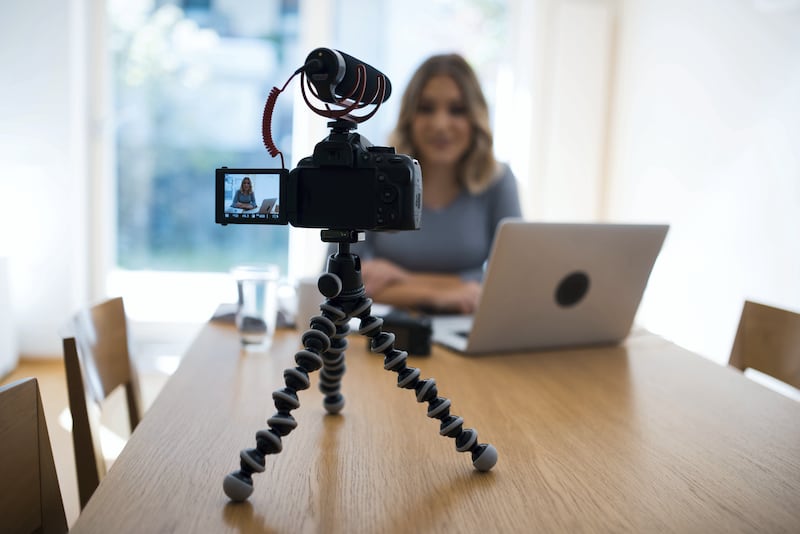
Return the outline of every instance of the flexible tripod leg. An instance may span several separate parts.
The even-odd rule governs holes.
[[[251,495],[253,490],[252,474],[265,471],[265,455],[282,452],[282,438],[290,433],[298,424],[289,412],[301,406],[296,392],[310,388],[310,373],[323,367],[323,359],[321,355],[330,348],[330,337],[335,334],[335,327],[330,318],[323,316],[316,316],[311,319],[311,328],[303,334],[302,341],[304,348],[295,354],[296,367],[285,369],[284,374],[285,387],[274,391],[272,395],[277,412],[267,420],[268,429],[260,430],[256,433],[256,448],[241,450],[240,455],[240,469],[227,475],[223,482],[224,493],[233,501],[243,501]]]
[[[421,371],[417,368],[406,366],[408,353],[394,348],[395,335],[389,332],[382,332],[383,319],[372,316],[368,312],[361,317],[359,333],[371,339],[370,348],[372,352],[384,354],[384,369],[398,373],[397,387],[415,390],[417,402],[428,402],[427,417],[440,419],[440,435],[454,438],[457,452],[471,452],[472,465],[479,471],[488,471],[496,464],[498,457],[497,449],[491,444],[478,443],[478,435],[475,429],[463,429],[463,417],[450,414],[451,400],[438,396],[438,390],[434,378],[420,379]]]
[[[382,331],[383,319],[370,315],[372,300],[364,296],[363,290],[353,292],[353,296],[340,301],[342,282],[337,274],[329,272],[321,276],[319,285],[322,293],[330,299],[320,307],[324,312],[340,312],[344,318],[339,322],[345,335],[349,328],[346,323],[352,316],[360,319],[359,333],[370,338],[370,351],[384,354],[384,368],[398,373],[397,385],[402,388],[415,390],[417,402],[428,402],[427,416],[440,420],[440,435],[454,438],[457,452],[471,452],[473,466],[480,471],[488,471],[496,464],[498,455],[495,447],[490,444],[478,443],[478,435],[475,429],[463,429],[463,418],[450,413],[451,400],[439,396],[435,379],[420,379],[420,369],[406,366],[407,352],[394,349],[395,334]],[[336,362],[336,375],[324,368],[321,373],[320,390],[327,395],[332,391],[339,395],[333,412],[329,407],[329,396],[325,400],[325,405],[329,412],[334,413],[339,411],[345,400],[338,392],[340,385],[339,381],[344,371],[344,349],[347,345],[346,339],[342,339],[341,351],[330,348],[322,357],[327,362],[327,354],[341,354],[341,360],[332,355],[331,360]],[[354,259],[344,265],[358,265],[358,261]],[[326,380],[326,376],[332,376],[333,380]]]
[[[450,414],[450,400],[439,396],[434,378],[420,379],[420,369],[406,366],[407,353],[394,348],[395,334],[382,331],[383,320],[370,314],[372,301],[366,297],[361,279],[358,258],[349,252],[349,244],[340,242],[339,253],[329,259],[328,272],[320,277],[318,287],[327,300],[320,306],[321,314],[310,318],[310,328],[302,336],[303,349],[295,354],[296,367],[284,370],[285,387],[272,394],[277,411],[267,422],[270,428],[256,432],[256,448],[241,450],[240,455],[240,469],[227,475],[223,482],[223,490],[232,501],[245,501],[253,492],[252,474],[265,471],[265,455],[279,453],[282,449],[282,437],[288,435],[298,424],[289,412],[300,407],[297,392],[310,387],[309,373],[321,369],[320,390],[325,394],[324,405],[329,414],[337,413],[344,407],[344,399],[340,392],[341,379],[345,371],[344,354],[347,344],[348,322],[353,316],[360,319],[359,333],[369,338],[371,351],[384,354],[384,369],[398,373],[397,387],[414,390],[418,402],[428,402],[427,416],[440,420],[440,435],[454,438],[457,452],[471,452],[473,466],[480,471],[488,471],[497,463],[498,453],[493,445],[478,443],[476,429],[463,429],[463,418]]]
[[[266,421],[270,428],[256,432],[256,448],[241,450],[240,455],[240,469],[227,475],[223,482],[223,490],[231,500],[239,502],[247,499],[253,492],[252,474],[265,471],[265,455],[280,453],[282,449],[282,438],[296,428],[297,424],[290,412],[300,406],[297,392],[310,386],[309,373],[321,369],[320,390],[325,394],[324,405],[329,414],[337,413],[344,407],[344,399],[340,392],[340,383],[345,370],[344,353],[347,346],[346,336],[349,330],[349,321],[355,312],[360,314],[369,309],[371,301],[363,297],[364,293],[360,275],[350,263],[355,260],[347,253],[343,258],[344,265],[331,259],[328,270],[334,272],[323,274],[318,284],[320,291],[329,299],[320,306],[321,314],[310,318],[310,328],[301,337],[304,348],[295,354],[296,367],[284,370],[285,387],[275,391],[272,395],[277,412]],[[341,277],[334,273],[338,269],[346,271],[346,275]]]
[[[450,413],[451,400],[439,396],[434,378],[420,380],[420,370],[406,365],[407,353],[394,348],[395,335],[391,333],[382,331],[383,320],[370,314],[372,301],[366,297],[360,273],[360,261],[356,255],[351,253],[347,242],[340,242],[338,253],[329,259],[328,272],[320,277],[319,286],[320,290],[337,309],[346,309],[348,317],[357,317],[360,321],[359,333],[371,339],[370,346],[372,352],[384,354],[384,368],[398,373],[397,385],[402,388],[415,390],[418,402],[428,402],[427,416],[440,420],[440,434],[455,439],[456,450],[460,452],[471,452],[473,466],[480,471],[488,471],[496,464],[498,455],[495,447],[490,444],[477,443],[477,430],[463,428],[463,418]]]

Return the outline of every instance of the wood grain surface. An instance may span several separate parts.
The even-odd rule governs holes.
[[[452,400],[452,413],[464,417],[466,427],[476,428],[481,442],[492,442],[499,451],[499,463],[488,474],[474,471],[468,454],[456,453],[453,439],[438,436],[438,420],[426,418],[426,405],[417,403],[413,392],[395,387],[397,374],[383,370],[382,357],[367,353],[365,339],[351,335],[343,386],[347,404],[339,416],[326,415],[314,372],[311,389],[299,393],[301,406],[292,412],[299,426],[283,440],[284,452],[267,458],[266,472],[254,475],[255,491],[247,503],[230,503],[222,491],[223,476],[238,468],[239,449],[255,447],[254,434],[274,412],[271,392],[283,386],[282,370],[293,365],[293,354],[301,347],[296,331],[279,331],[268,354],[241,353],[234,327],[210,322],[201,332],[75,524],[73,532],[343,532],[798,532],[800,528],[800,404],[750,381],[738,371],[715,364],[646,332],[635,333],[621,346],[467,358],[437,347],[429,357],[409,357],[409,365],[436,379],[440,395]]]

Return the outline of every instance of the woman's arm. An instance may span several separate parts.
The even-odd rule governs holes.
[[[480,283],[473,281],[465,281],[456,275],[446,275],[425,273],[411,275],[406,281],[393,284],[374,296],[375,301],[392,305],[397,307],[423,309],[439,312],[469,314],[476,312],[481,289]]]
[[[243,209],[252,209],[255,205],[255,200],[254,195],[251,194],[246,196],[247,202],[243,202],[244,195],[237,191],[234,196],[233,203],[232,207]]]
[[[377,302],[403,308],[422,308],[440,312],[461,313],[474,313],[477,306],[481,285],[476,281],[464,281],[459,275],[432,273],[414,273],[406,271],[388,261],[379,259],[362,263],[362,272],[367,293]]]

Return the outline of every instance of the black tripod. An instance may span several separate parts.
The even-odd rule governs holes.
[[[420,369],[406,366],[407,353],[394,348],[395,334],[382,331],[383,319],[370,315],[372,300],[366,297],[361,275],[360,258],[350,252],[350,246],[363,235],[356,231],[322,230],[322,241],[338,243],[338,252],[329,257],[326,272],[320,276],[318,286],[326,301],[320,305],[321,314],[310,318],[310,328],[302,336],[303,349],[295,354],[296,367],[284,370],[285,387],[274,391],[272,395],[277,412],[266,421],[270,428],[256,432],[256,448],[242,450],[240,454],[240,469],[226,476],[223,483],[224,492],[232,501],[244,501],[253,493],[252,473],[265,471],[265,456],[282,451],[282,437],[288,435],[298,424],[289,412],[301,406],[296,392],[310,387],[309,373],[321,369],[319,388],[325,396],[324,407],[331,415],[340,412],[344,405],[344,398],[340,391],[342,377],[345,371],[345,352],[350,319],[356,317],[361,320],[358,332],[371,339],[370,351],[384,354],[384,369],[398,373],[397,385],[402,388],[415,390],[417,402],[428,402],[427,416],[441,420],[440,435],[454,438],[457,452],[471,451],[473,466],[480,471],[489,471],[497,462],[497,452],[493,445],[477,443],[477,430],[462,428],[463,418],[450,414],[450,400],[439,396],[434,379],[420,379]]]

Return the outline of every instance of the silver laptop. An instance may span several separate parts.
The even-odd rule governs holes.
[[[652,269],[668,230],[668,225],[534,223],[517,220],[504,220],[499,227],[486,271],[477,312],[474,316],[434,316],[433,321],[433,341],[453,349],[470,354],[544,349],[618,343],[628,335]]]
[[[263,214],[270,214],[273,208],[277,201],[277,198],[269,198],[263,200],[258,213]]]

